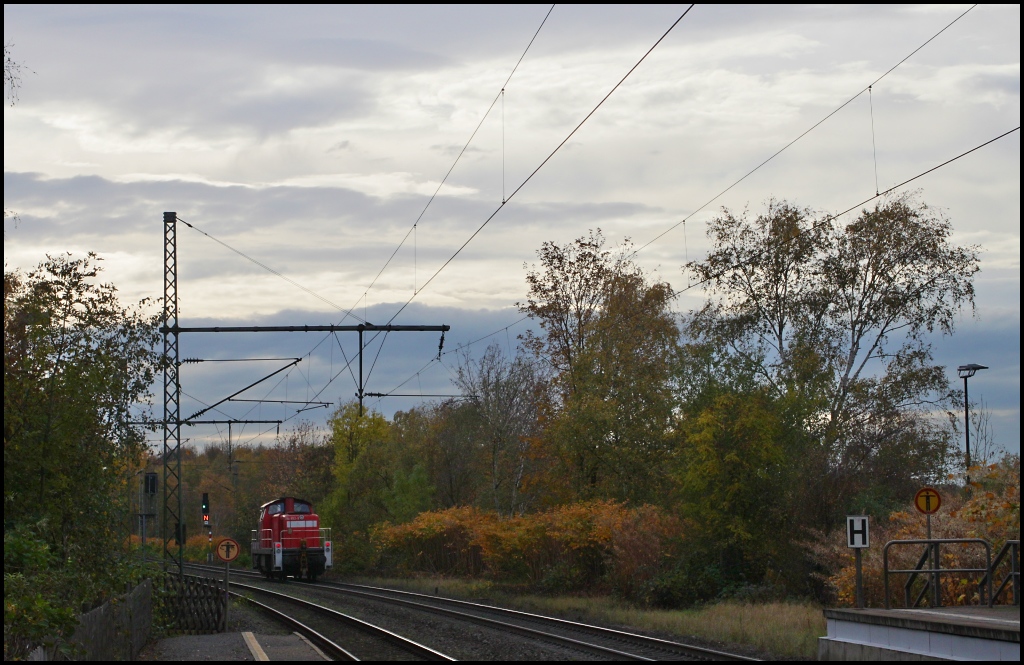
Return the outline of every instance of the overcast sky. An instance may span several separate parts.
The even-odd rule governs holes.
[[[395,323],[451,325],[446,352],[519,320],[513,304],[525,296],[524,267],[544,240],[565,243],[599,226],[614,243],[628,236],[640,247],[686,217],[688,221],[639,252],[639,263],[678,289],[688,284],[680,266],[707,251],[704,223],[723,206],[757,211],[771,195],[824,211],[843,211],[876,193],[875,145],[878,189],[884,190],[1020,125],[1020,6],[978,6],[861,96],[703,210],[703,205],[866,87],[960,15],[968,6],[856,7],[696,6],[572,138],[503,208],[501,204],[652,46],[687,6],[556,6],[467,150],[411,235],[410,230],[520,58],[551,6],[447,7],[125,7],[4,5],[4,40],[24,68],[18,101],[4,110],[4,203],[21,221],[5,219],[4,268],[29,269],[49,253],[98,251],[107,275],[128,299],[161,296],[162,213],[167,210],[320,295],[317,299],[186,226],[178,229],[182,324],[337,323],[343,315],[324,300],[382,324],[412,298]],[[1000,444],[1020,450],[1020,136],[1017,132],[914,182],[922,199],[952,220],[955,243],[981,245],[976,313],[965,313],[953,338],[935,338],[938,360],[949,367],[972,361],[993,367],[971,379],[971,395],[987,402]],[[251,398],[345,400],[356,390],[343,362],[356,348],[354,334],[334,340],[311,334],[256,339],[211,336],[183,341],[183,354],[220,359],[250,355],[310,358],[251,392]],[[385,393],[409,378],[401,392],[449,393],[457,353],[432,363],[439,340],[434,332],[389,335],[366,388]],[[185,367],[183,390],[209,404],[280,366],[265,362]],[[230,417],[294,418],[294,408],[237,404],[223,408]],[[493,220],[424,288],[424,284],[499,206]],[[390,398],[375,405],[387,415],[419,402],[412,398]],[[513,352],[523,323],[490,338]],[[698,306],[704,294],[693,288],[676,301],[680,312]],[[407,239],[370,289],[370,284],[406,235]],[[301,414],[320,423],[328,408]]]

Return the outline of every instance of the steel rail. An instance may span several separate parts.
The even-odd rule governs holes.
[[[270,615],[276,620],[285,624],[299,632],[316,645],[334,660],[358,661],[359,659],[339,645],[309,626],[286,614],[265,604],[235,592],[228,592],[233,596],[255,606],[261,611]]]
[[[232,586],[252,592],[261,593],[296,604],[304,608],[340,621],[345,624],[388,642],[408,653],[428,660],[451,661],[455,659],[419,643],[387,630],[356,618],[304,599],[259,587],[233,582],[229,582]]]

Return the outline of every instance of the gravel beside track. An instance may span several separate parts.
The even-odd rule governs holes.
[[[250,632],[261,635],[292,635],[292,630],[264,614],[246,601],[232,598],[229,610],[229,622],[228,631],[233,632]]]

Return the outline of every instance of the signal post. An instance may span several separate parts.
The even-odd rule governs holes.
[[[208,559],[207,563],[213,563],[212,538],[212,531],[210,519],[210,513],[209,494],[204,492],[202,495],[202,519],[204,528],[207,528],[208,532]]]
[[[230,597],[229,588],[229,580],[230,562],[234,560],[238,557],[240,550],[239,544],[234,540],[230,538],[226,538],[217,545],[217,555],[225,564],[225,594],[224,599],[225,603],[224,618],[224,630],[227,631],[228,621],[228,610]]]

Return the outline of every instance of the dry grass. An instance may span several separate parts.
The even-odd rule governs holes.
[[[696,610],[640,610],[628,608],[617,608],[601,612],[607,621],[684,636],[692,635],[729,644],[744,644],[780,657],[799,657],[814,658],[817,653],[818,638],[826,634],[826,625],[821,608],[809,603],[786,603],[746,604],[734,602],[724,602]]]
[[[640,609],[609,597],[593,597],[513,595],[486,581],[439,578],[413,578],[409,579],[366,579],[361,582],[456,598],[487,600],[507,607],[620,626],[684,637],[691,636],[726,644],[745,645],[780,658],[816,658],[818,638],[826,634],[826,624],[820,607],[812,603],[786,602],[751,604],[728,601],[692,610],[658,610]]]

